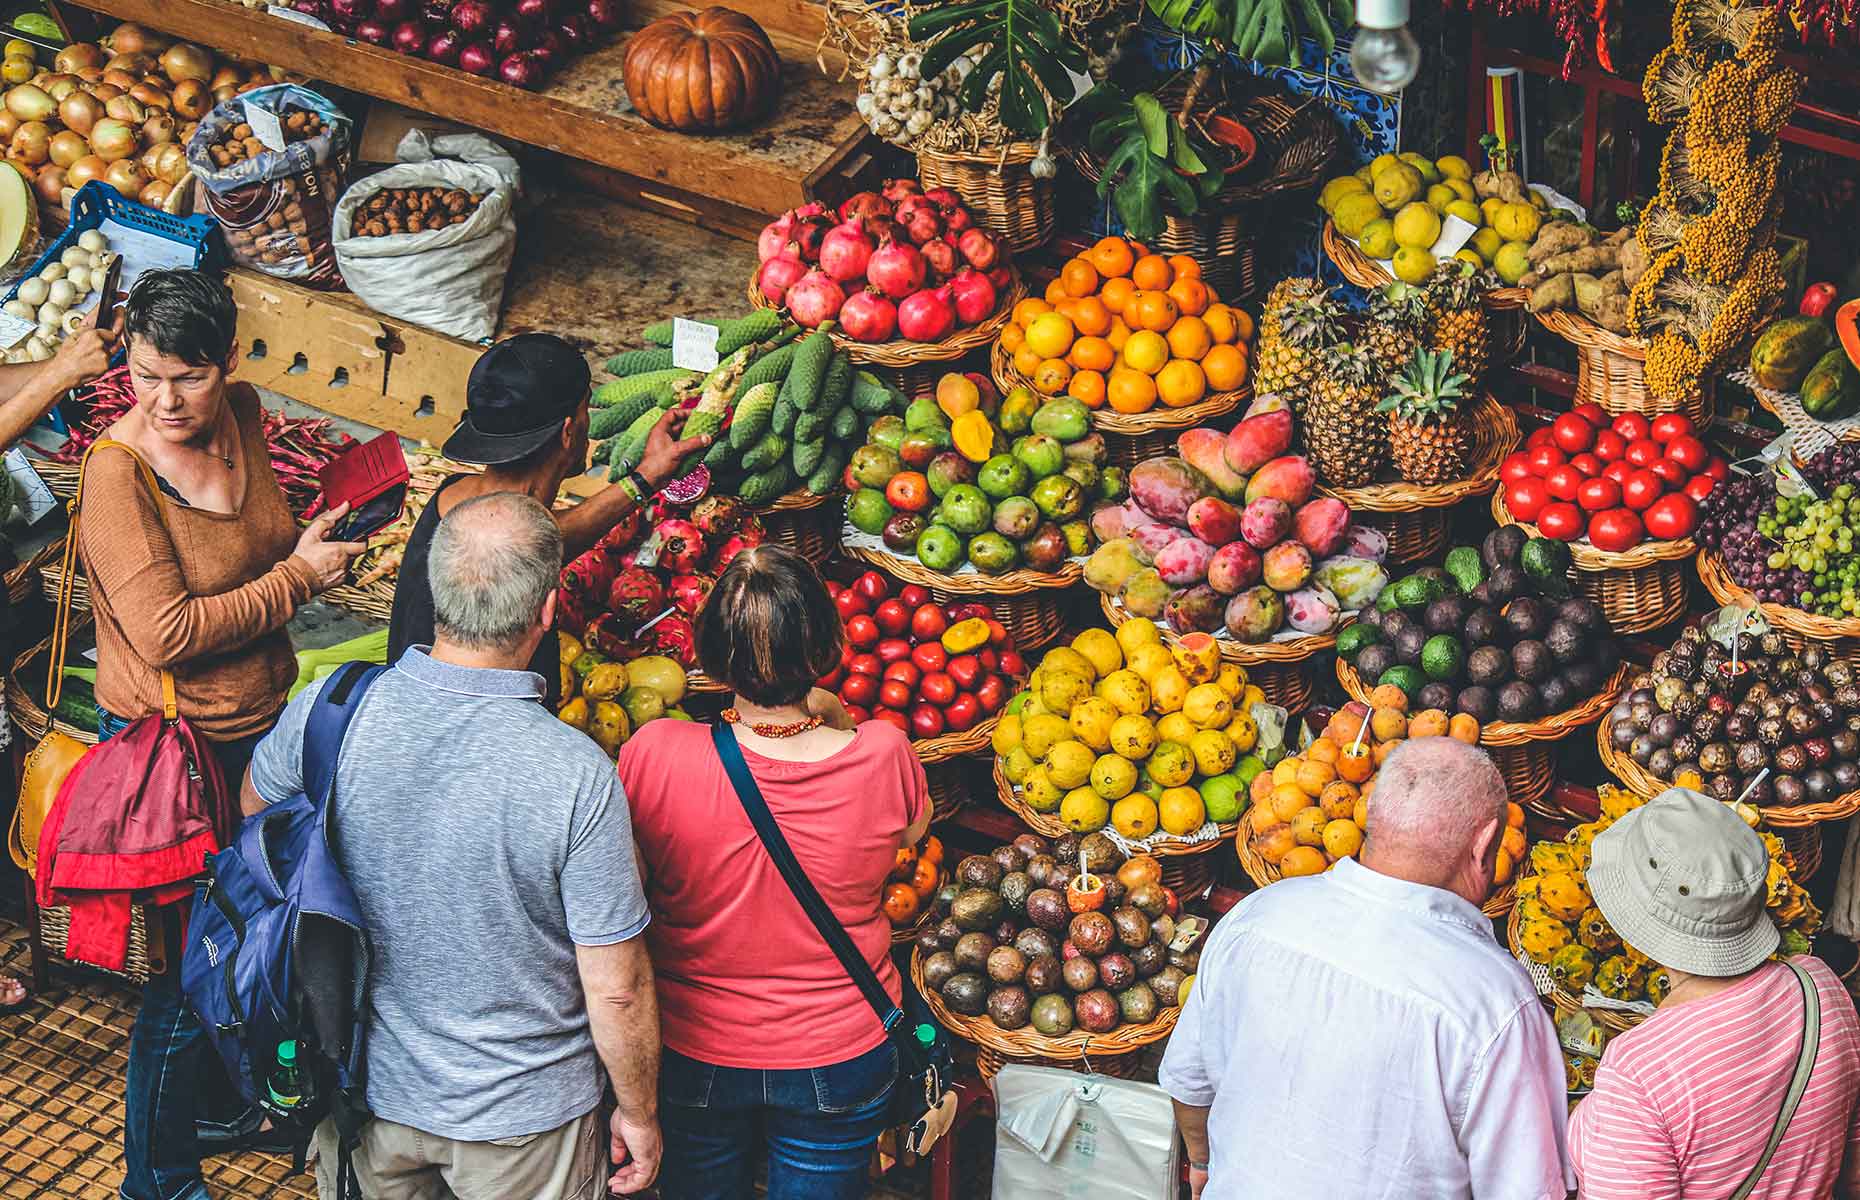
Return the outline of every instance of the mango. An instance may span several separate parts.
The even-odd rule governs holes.
[[[1204,582],[1176,591],[1165,606],[1165,618],[1178,635],[1198,632],[1211,632],[1220,627],[1223,611],[1223,598]]]
[[[1203,582],[1215,548],[1191,534],[1181,534],[1157,554],[1153,564],[1163,582],[1173,587],[1191,586]]]
[[[1134,616],[1153,618],[1162,616],[1170,598],[1170,589],[1153,567],[1145,567],[1131,575],[1126,582],[1121,599],[1127,612]]]
[[[1224,461],[1231,470],[1243,475],[1249,475],[1287,452],[1291,447],[1294,430],[1294,418],[1288,408],[1247,416],[1227,434],[1223,450]]]
[[[1315,474],[1307,459],[1298,455],[1285,455],[1269,461],[1251,476],[1245,497],[1249,504],[1258,498],[1267,497],[1278,499],[1295,509],[1301,506],[1311,497],[1315,484]]]
[[[1314,558],[1323,559],[1336,553],[1346,537],[1350,521],[1350,510],[1342,501],[1334,497],[1321,496],[1312,499],[1298,507],[1292,521],[1294,537],[1310,551]]]
[[[1177,438],[1177,452],[1179,456],[1208,477],[1221,497],[1232,500],[1243,496],[1247,482],[1246,475],[1227,465],[1225,450],[1229,436],[1211,428],[1199,427],[1184,432]]]
[[[1172,456],[1161,456],[1140,462],[1130,469],[1128,479],[1131,495],[1139,507],[1157,521],[1183,524],[1188,509],[1196,499],[1214,490],[1207,476],[1183,460]]]
[[[1209,586],[1222,595],[1232,595],[1258,582],[1261,576],[1262,566],[1258,552],[1245,541],[1231,541],[1215,552],[1208,565],[1206,579]]]
[[[1080,401],[1071,397],[1058,397],[1049,400],[1032,415],[1030,427],[1033,433],[1052,437],[1061,442],[1073,442],[1086,436],[1090,427],[1090,410]]]
[[[1229,633],[1238,640],[1247,643],[1260,643],[1268,640],[1283,626],[1285,618],[1283,601],[1278,592],[1262,584],[1232,596],[1224,612],[1224,620]]]
[[[1091,554],[1085,565],[1083,574],[1088,586],[1104,594],[1116,596],[1121,593],[1131,576],[1144,567],[1138,559],[1129,540],[1118,538],[1107,541]]]
[[[1188,528],[1195,537],[1213,547],[1221,547],[1241,536],[1240,514],[1233,504],[1218,496],[1203,496],[1190,506],[1186,516]]]

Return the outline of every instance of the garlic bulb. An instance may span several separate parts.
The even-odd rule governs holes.
[[[1050,125],[1047,130],[1043,131],[1034,157],[1029,164],[1029,173],[1033,178],[1048,179],[1055,177],[1057,164],[1055,156],[1051,153],[1049,145],[1051,129]]]
[[[959,55],[942,71],[929,77],[922,73],[922,53],[915,51],[897,52],[887,50],[874,53],[865,66],[865,87],[856,98],[855,107],[873,133],[903,147],[930,129],[937,121],[957,117],[962,110],[956,94],[964,79],[974,70],[980,56]]]

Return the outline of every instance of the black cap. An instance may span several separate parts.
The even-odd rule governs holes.
[[[465,417],[441,449],[446,457],[465,463],[493,466],[519,461],[538,450],[559,433],[563,421],[573,416],[590,391],[591,372],[581,353],[565,339],[545,332],[512,336],[489,347],[473,365],[467,384]]]

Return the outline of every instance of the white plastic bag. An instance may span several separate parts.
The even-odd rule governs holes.
[[[1155,1085],[1046,1067],[1009,1064],[993,1080],[997,1112],[997,1133],[992,1196],[1001,1200],[1175,1200],[1180,1170],[1179,1147],[1170,1097]]]
[[[396,149],[400,163],[361,180],[346,190],[336,208],[333,233],[336,255],[344,280],[355,295],[377,311],[469,341],[488,339],[495,333],[505,278],[517,238],[513,207],[521,183],[518,163],[497,143],[476,133],[431,137],[421,129],[409,130]],[[380,190],[411,187],[440,187],[484,194],[479,207],[463,222],[436,230],[361,238],[352,233],[353,212]]]

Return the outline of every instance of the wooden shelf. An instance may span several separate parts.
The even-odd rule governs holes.
[[[66,0],[71,4],[318,79],[631,177],[649,200],[652,187],[677,193],[671,206],[699,209],[736,233],[752,233],[768,215],[804,202],[848,160],[861,156],[868,132],[852,107],[854,87],[824,77],[814,52],[821,26],[820,6],[795,0],[767,0],[739,6],[764,26],[784,60],[781,98],[776,112],[756,127],[705,137],[658,130],[632,112],[621,78],[626,32],[571,62],[540,91],[531,92],[278,18],[227,0]],[[643,23],[684,5],[649,3],[629,9],[629,19]]]

